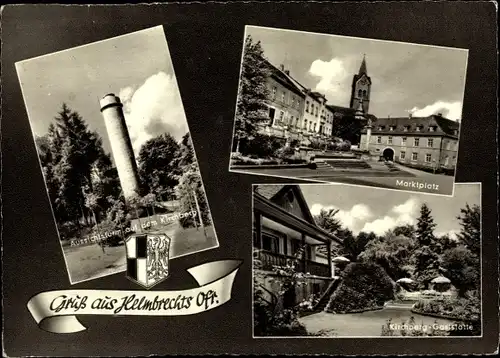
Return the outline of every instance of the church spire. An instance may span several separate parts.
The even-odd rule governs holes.
[[[365,55],[364,53],[363,58],[362,63],[361,63],[358,75],[367,74],[367,69]]]

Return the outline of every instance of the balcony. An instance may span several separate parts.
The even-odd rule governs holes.
[[[285,255],[276,253],[269,251],[263,250],[259,250],[256,254],[257,256],[253,259],[260,260],[261,264],[260,269],[268,271],[272,271],[273,266],[285,266],[292,263],[296,259],[292,256]],[[309,260],[304,260],[300,258],[296,264],[296,270],[299,272],[309,273],[311,275],[322,277],[331,277],[330,266]]]

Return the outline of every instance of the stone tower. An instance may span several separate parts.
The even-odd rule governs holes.
[[[364,56],[359,70],[357,75],[356,73],[353,77],[351,96],[350,103],[350,108],[354,109],[358,109],[360,103],[362,103],[364,115],[368,114],[370,99],[371,83],[372,85],[371,79],[368,75],[365,56]]]
[[[100,110],[103,116],[107,131],[112,151],[113,157],[118,173],[124,197],[127,199],[138,193],[139,185],[138,172],[134,154],[125,119],[122,109],[123,105],[118,97],[111,93],[104,96],[100,101]]]

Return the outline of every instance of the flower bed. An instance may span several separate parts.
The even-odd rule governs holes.
[[[450,318],[465,321],[480,321],[480,302],[478,297],[469,295],[469,297],[459,298],[442,297],[431,300],[422,300],[415,303],[413,309],[414,313],[436,315],[446,318]]]
[[[257,158],[253,156],[244,156],[238,153],[232,153],[231,158],[231,166],[257,166],[280,165],[298,165],[307,164],[307,161],[303,159],[291,157],[289,158]]]

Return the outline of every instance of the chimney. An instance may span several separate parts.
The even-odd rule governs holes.
[[[284,71],[286,75],[290,75],[290,71],[288,70],[286,70]]]
[[[284,66],[285,65],[281,64],[280,63],[279,68],[281,71],[284,71]]]
[[[411,120],[412,117],[412,112],[408,112],[410,113],[408,115]]]
[[[442,113],[437,113],[438,118],[439,117],[442,117]]]

